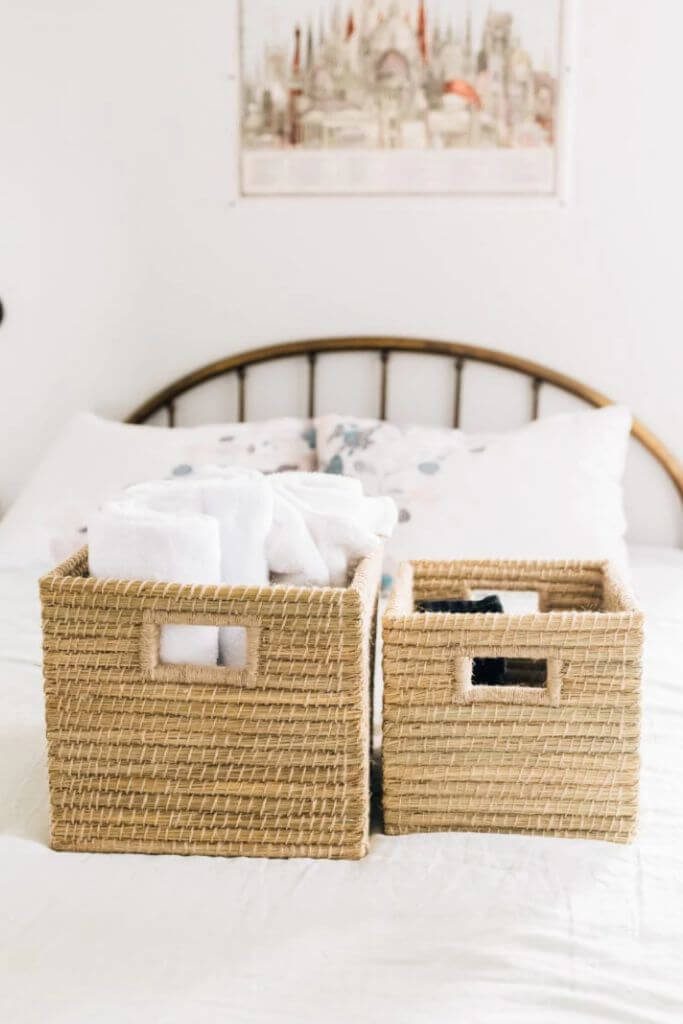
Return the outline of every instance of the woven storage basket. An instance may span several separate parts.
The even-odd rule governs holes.
[[[385,828],[391,834],[431,831],[516,832],[630,841],[636,828],[638,802],[642,619],[630,595],[605,563],[418,562],[402,566],[383,621],[384,669],[383,775]],[[524,615],[415,613],[415,601],[471,597],[471,591],[538,591],[540,611]],[[471,685],[474,657],[545,660],[547,680],[543,687]]]
[[[369,672],[380,556],[361,561],[347,589],[197,587],[168,584],[95,580],[88,577],[85,550],[41,580],[44,641],[44,669],[51,805],[51,843],[58,850],[358,859],[367,852],[369,806],[370,689]],[[164,623],[233,625],[247,628],[248,664],[245,670],[158,665],[159,631]]]

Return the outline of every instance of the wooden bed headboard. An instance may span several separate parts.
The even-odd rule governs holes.
[[[467,363],[489,364],[529,378],[529,412],[531,420],[539,417],[542,387],[550,385],[595,407],[603,407],[613,404],[612,400],[589,386],[547,367],[507,353],[462,343],[410,338],[384,337],[347,337],[307,340],[267,346],[232,355],[202,367],[171,383],[139,406],[128,418],[127,422],[141,424],[165,410],[169,426],[175,426],[176,403],[179,398],[201,385],[226,375],[236,375],[238,383],[238,406],[240,422],[247,419],[249,368],[294,357],[306,357],[308,364],[308,415],[316,415],[316,369],[318,357],[323,354],[358,352],[376,352],[381,364],[380,387],[377,406],[378,417],[386,420],[391,383],[390,366],[392,353],[417,353],[429,356],[451,357],[453,364],[453,426],[460,426]],[[637,419],[633,427],[633,435],[665,470],[683,499],[683,465],[661,440]]]

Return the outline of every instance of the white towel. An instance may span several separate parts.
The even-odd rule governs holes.
[[[291,557],[295,550],[290,533],[284,534],[282,524],[278,522],[278,511],[284,501],[300,516],[306,527],[306,532],[324,565],[324,579],[315,579],[320,585],[343,586],[347,585],[349,572],[355,562],[375,551],[384,539],[392,534],[397,522],[397,508],[392,498],[368,498],[364,496],[361,483],[357,480],[335,475],[290,472],[274,475],[270,478],[276,497],[275,528],[268,543],[273,570],[273,551],[289,551]],[[307,572],[300,573],[296,567],[292,571],[283,573],[283,582],[302,583]]]
[[[220,583],[220,543],[218,523],[210,517],[197,513],[174,511],[158,511],[147,507],[136,497],[130,496],[109,504],[88,523],[90,573],[95,577],[188,584],[216,585]],[[160,661],[165,664],[216,665],[218,657],[218,629],[210,626],[184,626],[168,625],[161,629]]]
[[[374,552],[396,526],[397,510],[391,498],[365,498],[360,481],[335,475],[288,472],[267,477],[255,471],[206,466],[186,479],[155,482],[131,487],[122,501],[112,503],[90,524],[91,574],[125,579],[138,578],[184,583],[223,583],[234,586],[267,586],[271,572],[277,582],[301,586],[346,586],[350,570],[359,559]],[[245,628],[232,626],[216,630],[211,627],[191,627],[199,632],[192,636],[189,627],[165,627],[162,638],[162,660],[169,663],[214,664],[243,668],[247,657]]]
[[[215,520],[218,525],[221,557],[220,582],[233,586],[266,586],[270,582],[266,551],[266,539],[271,529],[273,517],[273,493],[266,477],[258,471],[207,466],[200,468],[191,479],[154,482],[131,487],[127,492],[148,507],[163,511],[175,511],[185,514],[199,511]],[[223,666],[240,668],[246,666],[247,636],[243,627],[222,627],[219,633],[219,661]]]
[[[266,549],[266,540],[273,524],[273,492],[266,477],[255,471],[226,470],[215,467],[205,467],[199,475],[199,484],[202,490],[205,513],[215,517],[219,525],[221,552],[221,578],[223,583],[235,586],[267,586],[270,580]],[[247,655],[247,633],[242,627],[225,627],[220,629],[219,638],[220,660],[224,666],[245,667]]]
[[[260,586],[268,583],[269,579],[265,547],[266,538],[271,529],[273,517],[273,493],[266,476],[257,471],[207,466],[199,469],[190,479],[161,481],[132,486],[125,492],[146,507],[159,511],[176,512],[181,514],[202,513],[211,516],[218,522],[221,542],[221,581],[230,585]]]
[[[276,582],[299,586],[328,586],[330,581],[329,567],[324,559],[301,511],[294,500],[274,487],[274,516],[272,529],[267,540],[267,554],[269,566]]]

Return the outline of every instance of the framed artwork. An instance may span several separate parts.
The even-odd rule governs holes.
[[[241,182],[243,195],[361,195],[434,194],[560,196],[566,134],[568,0],[383,0],[242,0],[240,14],[241,62]]]

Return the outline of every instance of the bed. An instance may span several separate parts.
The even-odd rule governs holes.
[[[633,846],[530,837],[451,834],[388,838],[374,825],[370,855],[359,863],[54,854],[48,847],[48,803],[40,661],[40,620],[34,570],[0,572],[0,642],[3,695],[0,734],[0,1017],[12,1024],[109,1024],[113,1022],[271,1022],[329,1024],[386,1020],[397,1024],[619,1022],[675,1023],[683,1018],[683,801],[683,690],[683,552],[674,546],[637,546],[630,549],[634,585],[647,616],[641,830]],[[453,361],[453,420],[459,422],[467,363],[490,360],[530,379],[529,408],[537,416],[543,388],[559,388],[595,405],[608,400],[582,385],[506,355],[461,346],[390,339],[330,340],[233,356],[168,387],[136,411],[130,421],[143,422],[163,412],[174,422],[181,397],[190,389],[230,372],[237,377],[240,418],[248,416],[247,369],[262,361],[303,356],[309,409],[316,409],[316,372],[321,354],[360,349],[379,357],[380,412],[388,413],[391,353],[408,350]],[[672,454],[639,423],[635,435],[664,470],[673,492],[683,493],[682,469]]]

